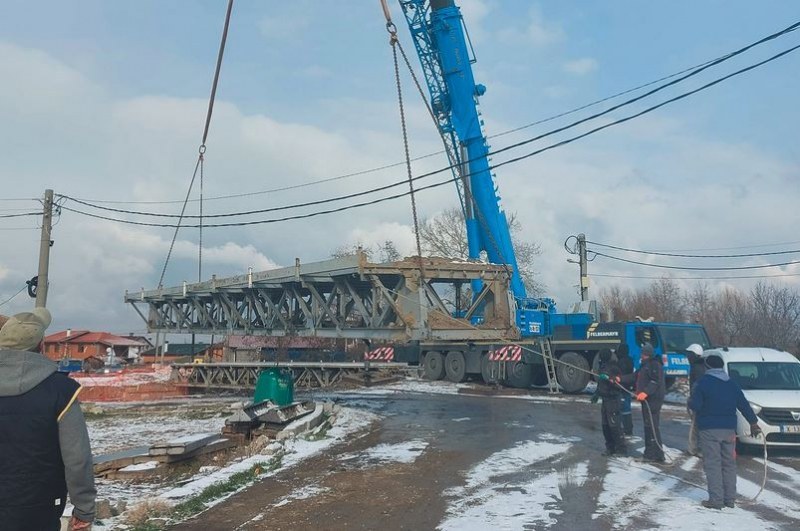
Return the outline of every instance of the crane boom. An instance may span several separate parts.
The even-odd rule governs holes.
[[[450,161],[456,160],[456,184],[465,187],[459,194],[463,201],[470,259],[480,259],[480,252],[486,252],[489,262],[505,264],[512,269],[511,290],[516,299],[523,300],[528,297],[520,274],[506,216],[501,207],[488,160],[489,145],[483,132],[477,100],[485,91],[485,86],[475,83],[471,56],[460,10],[452,0],[399,0],[411,33],[429,91],[431,106],[440,132],[450,153]],[[459,176],[461,164],[466,167],[466,176]]]

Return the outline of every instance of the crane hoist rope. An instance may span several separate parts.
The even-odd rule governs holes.
[[[158,285],[162,287],[167,268],[176,242],[179,229],[186,210],[193,187],[199,173],[200,181],[199,216],[198,267],[198,280],[202,280],[203,212],[203,199],[204,157],[206,150],[206,146],[216,95],[224,52],[228,34],[233,5],[233,0],[229,0],[227,6],[223,29],[214,74],[203,131],[201,143],[199,147],[197,160],[174,232],[161,273]]]
[[[389,35],[389,42],[392,49],[394,72],[398,99],[398,103],[404,148],[405,162],[407,173],[414,228],[415,240],[417,251],[420,274],[420,283],[425,283],[425,275],[421,245],[420,232],[412,170],[407,128],[402,90],[402,85],[399,66],[398,55],[398,48],[401,47],[397,35],[397,28],[391,19],[391,15],[385,0],[381,0],[386,20],[386,28]]]

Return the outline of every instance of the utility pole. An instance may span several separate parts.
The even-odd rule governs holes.
[[[580,276],[580,285],[581,301],[588,301],[588,292],[589,282],[587,270],[588,266],[586,244],[586,236],[582,233],[577,236],[579,256]]]
[[[38,274],[36,289],[36,307],[46,307],[48,288],[49,261],[50,249],[52,242],[51,238],[52,224],[53,196],[54,194],[52,189],[47,189],[44,196],[39,259]]]

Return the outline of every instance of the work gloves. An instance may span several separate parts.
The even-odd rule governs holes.
[[[70,520],[68,529],[71,531],[90,531],[92,527],[92,523],[84,521],[79,519],[75,516],[72,516]]]
[[[750,431],[752,437],[757,437],[761,435],[763,433],[761,429],[757,423],[751,424]]]
[[[648,394],[644,392],[641,392],[636,395],[636,400],[642,402],[644,401],[648,398]]]
[[[598,373],[598,379],[601,380],[607,381],[609,380],[609,376],[608,375],[604,373],[600,373],[599,375]]]

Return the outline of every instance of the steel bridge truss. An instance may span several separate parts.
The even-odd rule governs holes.
[[[384,372],[391,371],[395,372],[408,370],[404,364],[388,363],[353,363],[349,362],[335,363],[223,363],[173,364],[171,380],[178,385],[194,388],[211,389],[226,389],[237,390],[254,388],[262,370],[278,366],[292,371],[295,388],[329,388],[341,383],[347,376],[357,376],[376,371]]]
[[[432,258],[410,258],[402,261],[380,264],[369,263],[364,253],[360,251],[354,255],[327,261],[285,268],[192,284],[137,293],[126,293],[125,302],[132,304],[152,332],[205,334],[338,337],[390,341],[439,339],[452,340],[483,340],[517,335],[513,322],[514,310],[508,296],[509,275],[503,266]],[[483,291],[462,305],[461,287],[477,279],[482,280]],[[455,302],[445,303],[442,294],[452,294]]]

